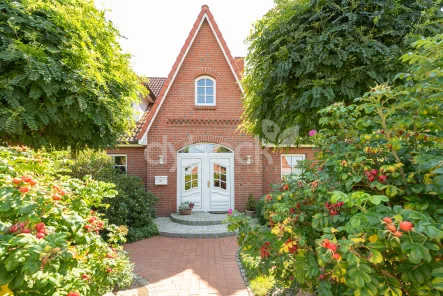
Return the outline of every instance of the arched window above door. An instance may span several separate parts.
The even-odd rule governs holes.
[[[185,147],[178,151],[178,153],[234,153],[230,149],[224,146],[218,144],[210,143],[199,143],[197,144],[190,145],[186,147]]]

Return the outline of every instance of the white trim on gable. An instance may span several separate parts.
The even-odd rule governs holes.
[[[171,87],[174,82],[177,75],[181,67],[183,62],[186,58],[189,51],[195,39],[199,32],[204,20],[207,20],[215,37],[232,72],[243,95],[244,91],[238,77],[236,72],[235,72],[224,48],[222,45],[206,12],[205,12],[194,35],[193,36],[190,43],[187,48],[177,68],[174,73],[173,77],[172,77],[159,105],[154,114],[143,136],[139,141],[139,145],[147,142],[145,138],[147,138],[147,134],[151,127],[163,103],[164,102]],[[143,138],[145,140],[142,142]]]
[[[214,29],[212,24],[207,16],[206,12],[204,16],[207,18],[207,19],[210,26],[214,35],[215,36],[220,48],[221,48],[227,62],[237,82],[242,93],[243,95],[244,93],[244,91],[242,86],[240,82],[236,72],[234,70],[231,63],[228,58],[227,54],[224,49],[224,48],[221,43],[219,38],[218,38],[217,34]]]

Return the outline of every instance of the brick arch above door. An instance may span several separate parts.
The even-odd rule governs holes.
[[[196,136],[191,136],[184,140],[180,140],[180,141],[174,143],[173,145],[176,151],[178,151],[183,148],[190,145],[198,143],[212,143],[221,145],[225,146],[233,151],[234,151],[237,145],[235,142],[226,139],[222,137],[211,135],[200,135]]]

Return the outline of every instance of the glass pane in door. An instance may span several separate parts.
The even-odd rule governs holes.
[[[184,184],[185,190],[189,190],[194,188],[198,188],[199,187],[198,180],[198,165],[192,165],[185,167],[184,182]]]
[[[213,186],[221,189],[226,190],[227,187],[226,182],[226,167],[222,166],[218,164],[214,164],[213,168],[214,174],[213,178],[214,176]]]

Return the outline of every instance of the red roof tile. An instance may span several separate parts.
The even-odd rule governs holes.
[[[132,133],[128,136],[118,141],[121,143],[128,143],[132,144],[134,143],[138,143],[137,135],[138,135],[146,121],[151,111],[154,104],[151,103],[150,105],[149,103],[145,111],[139,121],[137,122],[135,127]]]
[[[158,96],[163,85],[167,78],[165,77],[148,77],[147,84],[150,90],[155,97],[155,98],[158,97]]]
[[[192,39],[196,34],[201,22],[203,17],[206,15],[208,21],[214,30],[215,34],[219,40],[223,50],[226,54],[228,61],[232,68],[234,73],[233,73],[237,81],[239,81],[241,77],[241,71],[238,66],[236,62],[232,56],[213,16],[207,5],[203,5],[201,10],[191,30],[189,35],[186,40],[184,45],[179,53],[177,58],[166,80],[163,84],[162,88],[152,108],[149,113],[147,118],[144,123],[137,136],[137,139],[141,139],[154,119],[157,112],[161,104],[165,97],[164,96],[175,74],[178,70],[179,66],[181,62],[184,57],[184,53],[187,51],[191,44]],[[241,85],[239,85],[241,89]]]

